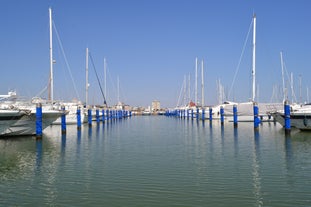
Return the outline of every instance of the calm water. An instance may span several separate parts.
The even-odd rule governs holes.
[[[147,116],[145,117],[136,117],[111,123],[96,125],[89,129],[87,125],[78,133],[75,126],[67,126],[67,136],[60,136],[60,126],[54,126],[47,129],[41,142],[32,137],[19,138],[0,140],[0,206],[127,206],[236,206],[240,207],[245,206],[311,206],[311,133],[305,133],[293,131],[290,137],[285,137],[282,129],[279,124],[265,123],[260,126],[259,133],[254,133],[252,123],[241,123],[235,131],[231,123],[226,123],[222,128],[218,121],[213,121],[212,127],[207,120],[204,124],[195,121],[157,116]]]

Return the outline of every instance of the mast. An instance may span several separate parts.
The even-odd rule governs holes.
[[[286,99],[286,90],[285,86],[284,73],[284,66],[283,59],[282,50],[280,53],[281,65],[282,79],[283,93],[283,103]]]
[[[85,90],[86,94],[85,99],[85,104],[88,105],[88,91],[89,85],[88,81],[89,77],[87,76],[89,76],[88,71],[89,73],[88,62],[89,51],[87,47],[86,49],[86,92]]]
[[[253,49],[252,66],[252,101],[255,101],[256,85],[256,81],[255,77],[256,73],[256,67],[255,69],[256,63],[256,56],[255,58],[256,54],[256,14],[254,14],[253,19]]]
[[[119,76],[117,76],[117,95],[118,103],[117,104],[121,103],[120,102],[120,83]]]
[[[203,108],[204,106],[204,63],[202,58],[201,67],[201,94],[202,101],[201,103]]]
[[[191,91],[190,93],[191,89],[190,86],[191,88],[190,78],[191,80],[190,76],[190,72],[189,74],[188,79],[188,103],[190,106],[191,97],[191,93],[190,95]]]
[[[106,62],[106,58],[104,58],[104,80],[105,78],[104,83],[104,93],[107,99],[107,73]]]
[[[294,99],[295,95],[294,90],[294,85],[293,74],[291,71],[290,78],[290,83],[291,89],[292,103],[294,103]],[[296,103],[296,100],[295,101]]]
[[[299,97],[300,101],[299,99],[300,103],[301,105],[303,101],[302,100],[302,77],[303,76],[299,75]]]
[[[52,104],[54,100],[54,91],[53,74],[53,60],[52,39],[52,10],[53,9],[49,8],[49,28],[50,38],[49,43],[50,59],[50,78],[49,95],[49,100],[50,100]]]
[[[187,95],[186,94],[187,90],[187,86],[186,75],[184,75],[183,88],[183,105],[186,106],[187,104]]]
[[[198,101],[198,66],[197,68],[198,64],[198,60],[196,56],[195,63],[195,103],[197,107]]]

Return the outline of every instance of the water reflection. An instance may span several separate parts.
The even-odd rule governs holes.
[[[221,147],[223,154],[224,152],[224,138],[225,140],[224,133],[224,124],[221,124],[220,128],[221,126],[221,146],[222,148]]]
[[[65,153],[66,145],[66,134],[62,134],[61,137],[61,151],[62,157]]]
[[[38,170],[39,172],[42,164],[42,139],[36,139],[36,173]]]
[[[92,126],[88,126],[88,138],[90,139],[92,136]]]
[[[238,157],[239,152],[238,137],[238,129],[237,127],[233,127],[234,133],[233,131],[234,139],[234,153],[235,157]]]
[[[260,166],[260,137],[259,130],[254,129],[254,141],[253,160],[253,165],[252,163],[253,171],[252,173],[253,177],[253,193],[255,198],[256,206],[261,206],[263,205],[263,201],[261,189],[261,185]]]

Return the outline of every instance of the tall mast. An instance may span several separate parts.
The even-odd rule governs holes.
[[[198,60],[196,57],[195,62],[195,103],[197,106],[198,102],[198,66],[197,68],[198,64]]]
[[[49,25],[50,39],[49,43],[50,43],[49,47],[50,55],[50,84],[49,99],[51,102],[52,104],[54,100],[54,93],[53,89],[54,91],[53,74],[53,56],[52,45],[53,47],[52,42],[52,10],[53,9],[49,8]]]
[[[183,90],[184,88],[183,95],[183,99],[184,97],[183,103],[185,107],[187,104],[187,79],[185,74],[184,76],[184,82],[183,86],[184,84]]]
[[[190,89],[191,85],[190,80],[191,80],[190,75],[189,73],[188,80],[188,104],[190,104],[191,98],[191,93],[190,95],[191,91],[191,87]]]
[[[204,106],[204,63],[202,58],[201,67],[201,94],[202,101],[201,103],[203,108]]]
[[[118,103],[117,104],[121,103],[120,102],[120,83],[119,76],[117,76],[117,95]]]
[[[256,85],[256,81],[255,77],[256,73],[256,67],[255,69],[256,63],[256,14],[254,14],[253,19],[253,49],[252,66],[252,101],[255,101]]]
[[[294,85],[293,74],[291,71],[290,78],[290,83],[291,89],[292,103],[294,103],[294,95],[295,97],[294,89]],[[295,101],[296,103],[296,100]]]
[[[87,76],[89,76],[88,71],[89,71],[88,64],[88,58],[89,54],[88,56],[89,51],[87,47],[86,50],[86,93],[85,100],[85,104],[88,105],[88,91],[89,85],[88,81],[89,77]]]
[[[282,74],[282,78],[283,92],[283,103],[287,98],[285,82],[284,73],[284,68],[283,55],[281,50],[280,54],[281,64]]]
[[[105,78],[104,83],[104,93],[107,99],[107,73],[106,62],[106,58],[104,58],[104,80]]]
[[[299,97],[300,101],[299,99],[301,105],[302,103],[302,77],[303,76],[299,75]]]

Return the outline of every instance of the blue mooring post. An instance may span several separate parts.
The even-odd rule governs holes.
[[[42,137],[42,105],[41,103],[37,103],[36,106],[36,138],[41,139]]]
[[[65,107],[63,104],[61,107],[62,112],[61,121],[61,132],[62,134],[66,134],[66,114]]]
[[[81,130],[81,110],[80,105],[77,109],[77,129],[80,130]]]
[[[106,111],[106,119],[108,122],[110,115],[110,113],[108,109]]]
[[[192,108],[191,110],[191,117],[193,120],[194,117],[194,113]]]
[[[202,121],[205,121],[205,110],[206,109],[202,108]]]
[[[212,121],[212,108],[210,106],[209,111],[209,121]]]
[[[257,130],[259,129],[260,120],[259,117],[259,112],[258,105],[255,101],[253,104],[254,119],[254,129]]]
[[[286,99],[284,102],[284,111],[285,121],[284,119],[285,123],[284,122],[285,126],[285,133],[288,134],[290,133],[291,129],[290,111],[290,106],[288,101]]]
[[[196,118],[198,121],[199,117],[199,108],[197,108]]]
[[[221,125],[224,125],[224,109],[222,105],[220,108],[220,115]]]
[[[88,125],[91,126],[92,124],[92,110],[90,106],[88,109]]]
[[[105,109],[103,109],[102,112],[102,120],[104,123],[105,119]]]
[[[233,106],[233,122],[235,129],[238,125],[238,121],[237,110],[237,106],[235,103]]]
[[[96,108],[96,122],[99,123],[100,121],[99,110],[100,109]]]

